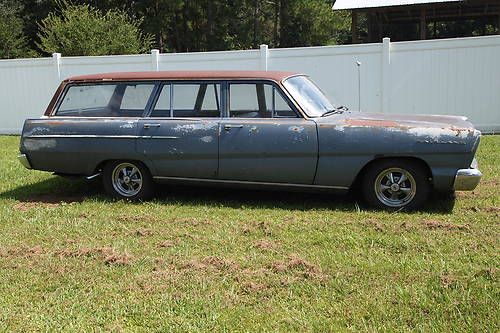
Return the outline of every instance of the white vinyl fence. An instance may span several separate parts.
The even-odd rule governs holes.
[[[89,57],[62,57],[57,53],[51,58],[0,60],[0,134],[20,134],[24,118],[41,116],[60,81],[69,76],[92,73],[122,71],[177,70],[277,70],[295,71],[309,74],[333,100],[354,110],[361,108],[361,112],[373,112],[413,114],[441,114],[466,116],[483,132],[500,132],[500,36],[479,37],[424,41],[399,42],[391,43],[387,37],[382,43],[353,45],[279,49],[270,49],[264,44],[259,50],[161,54],[156,50],[152,50],[151,54]]]

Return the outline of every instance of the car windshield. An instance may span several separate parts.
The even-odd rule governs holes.
[[[328,112],[336,109],[322,91],[310,79],[305,76],[295,76],[285,80],[284,85],[295,100],[309,117],[319,117]]]

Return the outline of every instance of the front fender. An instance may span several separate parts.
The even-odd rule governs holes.
[[[458,169],[467,168],[471,163],[479,142],[480,132],[473,128],[465,129],[413,127],[397,126],[376,126],[370,123],[365,126],[357,125],[344,125],[324,123],[318,123],[319,153],[318,167],[315,181],[315,185],[344,186],[350,187],[363,167],[372,161],[377,159],[390,157],[395,158],[416,158],[425,162],[432,173],[434,187],[439,190],[446,190],[452,188],[455,175]]]

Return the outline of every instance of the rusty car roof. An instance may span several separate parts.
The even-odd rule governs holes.
[[[69,77],[64,81],[91,81],[114,80],[166,80],[171,79],[175,80],[190,79],[270,79],[279,82],[291,76],[300,75],[300,73],[281,71],[146,71],[142,72],[123,72],[105,73],[85,75]]]

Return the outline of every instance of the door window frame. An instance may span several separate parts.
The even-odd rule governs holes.
[[[246,119],[244,120],[251,119],[253,120],[258,119],[303,119],[303,117],[294,104],[279,85],[275,81],[262,79],[243,79],[241,80],[228,80],[224,81],[225,99],[226,97],[225,103],[226,107],[224,110],[223,118],[226,119]],[[272,98],[272,103],[271,118],[252,117],[248,118],[242,117],[230,117],[230,85],[233,84],[260,84],[258,83],[271,85],[273,89]],[[275,117],[275,109],[276,105],[275,100],[275,93],[279,94],[287,104],[290,107],[291,111],[295,113],[296,117]]]
[[[161,80],[159,83],[158,89],[155,93],[155,95],[150,108],[147,113],[144,114],[143,118],[158,119],[180,120],[199,119],[221,119],[225,109],[225,100],[224,81],[220,80]],[[173,112],[174,94],[175,92],[174,85],[183,85],[200,85],[204,84],[211,85],[220,85],[220,93],[218,97],[219,109],[219,117],[173,117]],[[170,94],[170,117],[152,117],[152,114],[160,97],[163,88],[169,84]],[[195,103],[195,100],[192,101]]]

